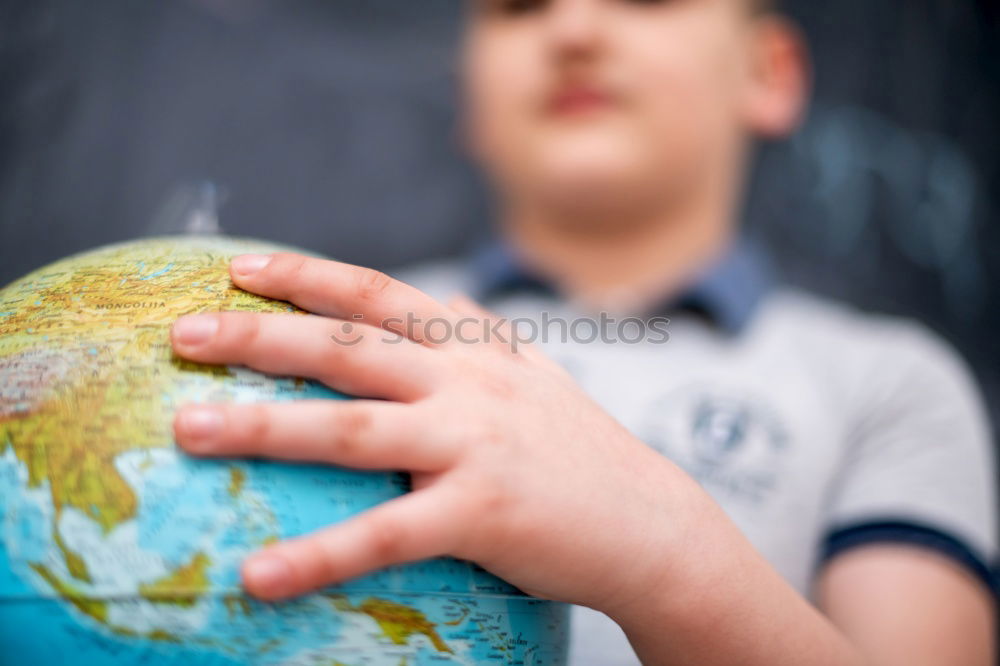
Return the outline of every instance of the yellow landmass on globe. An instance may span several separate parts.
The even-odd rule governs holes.
[[[105,600],[96,599],[72,585],[61,580],[44,565],[39,563],[30,563],[31,568],[40,576],[64,599],[70,603],[80,611],[108,627],[118,635],[132,637],[143,637],[153,640],[177,643],[181,642],[179,638],[173,634],[162,630],[154,630],[145,634],[141,634],[130,629],[109,623],[108,604]]]
[[[246,473],[241,469],[237,467],[229,467],[230,480],[227,489],[229,495],[234,499],[238,499],[244,487],[246,479]]]
[[[424,634],[439,652],[452,652],[436,631],[436,624],[427,619],[421,611],[399,603],[373,597],[366,599],[358,606],[354,606],[342,595],[328,595],[336,610],[342,611],[362,613],[374,619],[386,636],[395,644],[406,645],[411,634]]]
[[[84,560],[67,546],[57,528],[62,513],[71,507],[90,517],[106,534],[138,515],[138,498],[116,467],[116,460],[125,452],[174,447],[171,424],[175,407],[169,396],[184,395],[184,386],[205,386],[212,378],[232,374],[227,368],[198,365],[175,357],[169,343],[169,326],[181,315],[206,311],[303,312],[287,303],[262,298],[234,287],[228,275],[228,261],[244,247],[229,239],[197,249],[172,239],[148,240],[140,246],[122,245],[68,258],[33,273],[0,291],[0,455],[10,448],[27,469],[29,487],[48,486],[54,509],[51,533],[73,579],[92,582]],[[82,592],[57,579],[40,564],[34,569],[59,593],[97,621],[105,618],[101,602],[84,602]],[[211,382],[213,400],[231,398],[217,382]],[[234,472],[229,491],[239,493],[244,480]],[[193,577],[194,569],[178,575]],[[259,250],[249,243],[244,251]]]
[[[182,314],[211,310],[290,311],[291,305],[261,298],[233,287],[228,276],[228,258],[209,253],[179,259],[170,256],[171,243],[166,243],[161,257],[151,250],[137,267],[133,251],[99,253],[62,262],[5,289],[0,298],[0,311],[11,312],[0,320],[0,370],[8,367],[10,376],[18,364],[27,362],[43,342],[46,349],[61,352],[67,371],[50,386],[26,387],[19,410],[0,409],[0,449],[7,443],[28,467],[30,486],[49,481],[56,513],[67,507],[78,508],[108,531],[135,516],[136,498],[114,467],[113,460],[124,451],[171,446],[173,442],[162,398],[168,385],[184,381],[186,372],[229,373],[225,367],[202,366],[174,358],[169,345],[169,326]]]
[[[246,598],[241,596],[230,595],[224,597],[223,601],[230,618],[234,617],[238,614],[245,616],[251,615],[251,607],[249,602]]]
[[[72,604],[83,613],[102,623],[107,623],[107,604],[103,601],[91,598],[70,584],[64,582],[52,573],[45,565],[38,563],[30,563],[31,568],[40,576],[63,598]]]
[[[206,554],[199,552],[193,557],[189,563],[178,568],[169,574],[151,583],[139,585],[138,591],[140,596],[154,603],[167,603],[182,607],[192,607],[204,593],[208,591],[210,582],[207,575],[207,571],[211,564],[211,560]]]
[[[80,555],[70,549],[63,540],[57,526],[53,530],[54,542],[62,554],[68,570],[72,576],[78,580],[85,582],[93,582],[85,562]]]

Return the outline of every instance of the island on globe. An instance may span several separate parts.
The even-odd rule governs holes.
[[[242,592],[238,570],[243,559],[262,545],[322,528],[408,491],[407,474],[258,461],[194,459],[177,449],[170,426],[177,406],[194,401],[252,402],[311,398],[346,399],[315,381],[265,376],[242,367],[198,365],[173,356],[168,337],[170,325],[181,315],[205,311],[302,312],[287,303],[265,299],[232,286],[227,265],[234,255],[288,250],[258,241],[212,236],[155,238],[109,246],[58,261],[0,290],[0,663],[21,666],[116,664],[215,666],[270,664],[323,665],[565,664],[567,607],[529,597],[473,564],[447,557],[391,568],[286,603],[260,603]]]

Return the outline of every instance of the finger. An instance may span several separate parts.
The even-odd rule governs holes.
[[[319,316],[271,313],[219,312],[180,317],[171,328],[171,339],[174,351],[188,359],[205,363],[241,364],[269,374],[314,378],[335,389],[352,395],[406,401],[415,400],[427,394],[435,376],[436,358],[429,350],[395,334],[361,324],[349,324],[350,330],[345,332],[345,322]]]
[[[401,334],[421,343],[442,344],[433,341],[440,337],[444,322],[451,322],[455,315],[449,308],[417,289],[372,269],[289,253],[277,253],[270,255],[241,255],[232,261],[230,272],[233,280],[239,287],[268,297],[289,301],[308,311],[349,320],[354,320]]]
[[[254,555],[245,562],[242,571],[244,583],[250,593],[263,599],[272,600],[297,596],[324,586],[341,582],[387,566],[444,555],[453,551],[466,522],[462,500],[443,486],[435,486],[391,500],[337,525],[312,534],[273,545]]]
[[[284,403],[234,404],[226,403],[187,405],[179,409],[174,419],[174,431],[178,444],[191,454],[216,456],[250,456],[287,460],[320,462],[365,469],[437,471],[447,468],[457,457],[458,446],[446,444],[446,438],[435,437],[415,407],[398,403],[361,400],[348,401],[304,400]]]

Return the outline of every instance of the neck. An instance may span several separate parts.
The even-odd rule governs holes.
[[[522,260],[556,284],[566,297],[589,308],[617,311],[638,311],[682,289],[725,250],[732,234],[730,202],[715,198],[680,206],[611,215],[605,213],[602,219],[581,219],[579,211],[565,214],[530,206],[514,206],[503,218],[503,234]]]

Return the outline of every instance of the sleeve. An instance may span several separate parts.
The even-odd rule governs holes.
[[[904,543],[932,549],[958,562],[997,594],[996,478],[993,446],[985,410],[970,372],[955,352],[928,331],[914,324],[891,325],[876,336],[877,344],[862,364],[864,369],[853,394],[854,418],[849,431],[846,453],[830,503],[821,550],[821,563],[851,548],[876,542]]]

